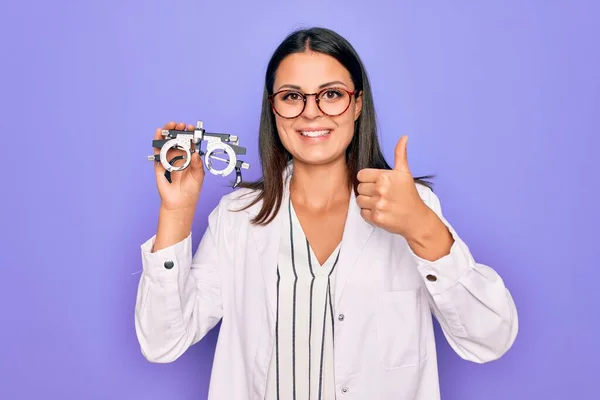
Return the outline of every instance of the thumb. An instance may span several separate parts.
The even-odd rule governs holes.
[[[397,144],[395,150],[395,157],[394,170],[406,172],[410,172],[407,157],[407,146],[408,136],[404,135],[400,139]]]
[[[190,165],[191,172],[195,179],[199,181],[203,178],[205,173],[203,161],[199,153],[193,151],[192,155]]]

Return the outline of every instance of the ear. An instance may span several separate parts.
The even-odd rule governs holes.
[[[361,113],[363,104],[362,99],[363,99],[362,94],[362,90],[355,99],[354,119],[356,121],[359,117]]]

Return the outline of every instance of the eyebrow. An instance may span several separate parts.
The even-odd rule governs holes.
[[[348,86],[344,83],[340,81],[332,81],[320,85],[318,89],[322,89],[329,86],[337,84],[340,84],[346,87]],[[302,90],[300,86],[288,84],[284,84],[277,89],[277,91],[279,91],[285,88],[287,88],[297,90]]]

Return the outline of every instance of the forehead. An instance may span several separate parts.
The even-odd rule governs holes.
[[[341,63],[331,56],[315,52],[305,52],[292,54],[283,59],[279,66],[276,73],[274,85],[274,90],[276,90],[281,86],[286,84],[291,85],[300,86],[302,90],[309,91],[317,90],[319,86],[325,83],[333,81],[340,81],[346,84],[350,88],[352,88],[352,82],[351,77],[348,71]]]

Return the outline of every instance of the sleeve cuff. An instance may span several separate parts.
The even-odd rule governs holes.
[[[470,252],[466,245],[447,222],[443,221],[448,228],[454,241],[448,254],[434,261],[424,259],[415,254],[409,246],[409,250],[416,261],[418,270],[422,277],[428,290],[433,294],[441,293],[456,285],[459,281],[471,271],[475,264]]]
[[[168,247],[159,250],[155,252],[151,252],[153,246],[155,242],[156,236],[155,234],[140,246],[142,258],[143,269],[144,273],[153,278],[164,279],[177,279],[180,273],[190,269],[192,260],[191,243],[191,231],[188,236],[183,240]]]

